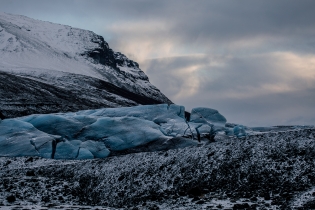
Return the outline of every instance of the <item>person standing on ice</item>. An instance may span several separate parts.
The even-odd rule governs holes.
[[[4,115],[0,112],[0,121],[4,119],[5,119]]]

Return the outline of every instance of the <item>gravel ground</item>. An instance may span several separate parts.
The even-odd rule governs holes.
[[[0,209],[166,209],[310,209],[315,208],[315,129],[308,128],[276,132],[269,132],[252,135],[242,139],[231,138],[224,136],[217,136],[215,142],[209,142],[205,139],[198,146],[166,151],[128,154],[104,159],[82,160],[56,160],[33,157],[0,158]]]

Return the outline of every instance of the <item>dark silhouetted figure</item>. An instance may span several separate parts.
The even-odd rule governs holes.
[[[189,122],[190,120],[190,116],[192,114],[186,111],[185,112],[185,116],[186,122]]]
[[[1,120],[5,119],[5,117],[0,111],[0,118]]]
[[[201,142],[201,138],[200,133],[198,128],[195,128],[195,129],[197,133],[198,142]]]

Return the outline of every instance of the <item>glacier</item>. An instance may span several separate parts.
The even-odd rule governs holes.
[[[197,108],[193,109],[190,119],[185,118],[185,107],[173,104],[160,104],[158,105],[144,105],[131,107],[115,108],[106,108],[91,110],[86,110],[75,112],[48,114],[37,114],[11,119],[5,119],[0,122],[0,156],[14,157],[17,156],[37,156],[46,158],[61,159],[81,159],[104,158],[109,156],[134,152],[166,150],[198,145],[196,139],[198,135],[214,135],[220,131],[224,131],[229,128],[224,127],[227,119],[216,110],[208,108]]]

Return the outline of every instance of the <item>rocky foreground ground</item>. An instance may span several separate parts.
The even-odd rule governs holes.
[[[33,157],[0,158],[0,209],[315,209],[315,129],[308,128],[277,132],[269,132],[252,135],[242,139],[232,138],[225,136],[216,136],[216,143],[205,140],[197,146],[180,149],[156,152],[138,153],[111,157],[104,159],[80,160],[56,160]]]

